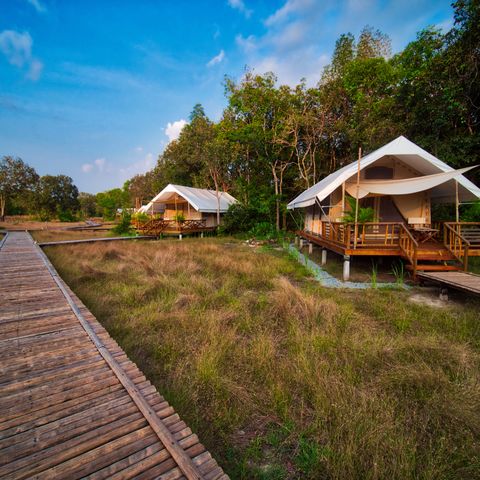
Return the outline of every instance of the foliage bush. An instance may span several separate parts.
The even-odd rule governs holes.
[[[355,223],[356,218],[355,217],[356,203],[356,199],[347,195],[346,199],[350,207],[350,211],[346,212],[342,218],[343,223]],[[358,214],[357,219],[358,223],[363,223],[372,222],[374,219],[374,210],[370,207],[358,207]]]
[[[185,220],[185,215],[182,213],[176,213],[173,217],[174,220],[178,222],[184,222]]]
[[[269,211],[263,203],[251,204],[235,203],[229,207],[223,218],[222,232],[230,234],[238,233],[251,232],[257,229],[259,232],[269,230],[273,225],[269,217]]]
[[[60,222],[74,222],[78,220],[77,216],[70,210],[66,210],[58,209],[57,213],[57,217]]]
[[[277,238],[278,234],[275,225],[269,222],[257,222],[254,226],[249,232],[249,236],[253,237],[257,239],[272,239]]]
[[[148,214],[141,212],[136,212],[131,216],[132,220],[134,220],[140,223],[146,223],[150,220],[150,216]]]
[[[121,216],[120,221],[112,230],[115,234],[123,235],[125,234],[129,234],[133,232],[133,229],[131,223],[131,216],[129,212],[124,211]]]

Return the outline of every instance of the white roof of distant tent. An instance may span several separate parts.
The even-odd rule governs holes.
[[[364,157],[360,161],[360,170],[364,169],[383,157],[392,156],[411,166],[424,175],[432,175],[444,172],[452,172],[454,169],[403,136],[401,136]],[[358,162],[355,161],[338,170],[303,192],[288,204],[287,209],[302,208],[310,206],[317,201],[321,202],[339,187],[357,174]],[[456,175],[459,186],[459,197],[461,201],[474,200],[480,198],[480,189],[463,175]],[[436,197],[451,197],[451,192],[441,187],[437,187]]]
[[[217,196],[215,191],[178,185],[169,184],[146,205],[142,206],[138,211],[144,213],[148,213],[155,203],[174,203],[175,194],[187,200],[194,209],[200,212],[213,213],[217,213]],[[236,202],[235,198],[226,192],[219,192],[220,200],[220,212],[224,213],[228,210],[229,206]]]

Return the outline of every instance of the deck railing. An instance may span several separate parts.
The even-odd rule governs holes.
[[[152,219],[146,223],[137,226],[136,228],[146,235],[159,235],[162,233],[167,233],[171,232],[178,233],[184,233],[195,232],[209,229],[206,224],[206,219],[185,220],[181,221],[162,219]]]
[[[360,249],[365,248],[378,247],[382,248],[389,247],[397,247],[400,233],[401,224],[394,222],[370,222],[358,224],[356,228],[354,223],[332,222],[324,222],[321,237],[330,242],[349,249],[354,248]]]
[[[463,263],[464,270],[468,271],[468,262],[469,250],[471,245],[469,240],[462,234],[462,227],[464,226],[463,222],[448,222],[444,223],[443,238],[443,242],[445,246],[459,261]],[[472,225],[476,225],[474,222]]]
[[[399,246],[403,253],[409,260],[413,267],[413,272],[415,277],[417,263],[418,251],[418,243],[411,233],[405,225],[406,224],[400,224]]]

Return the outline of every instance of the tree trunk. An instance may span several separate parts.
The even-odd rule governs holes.
[[[273,164],[272,166],[272,171],[274,182],[275,189],[276,205],[276,230],[280,232],[280,205],[279,190],[278,179],[275,166]]]
[[[4,195],[2,195],[4,194],[0,195],[0,217],[1,221],[4,221],[5,219],[5,211],[6,199]]]

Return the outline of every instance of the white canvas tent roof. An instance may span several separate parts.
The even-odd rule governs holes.
[[[148,213],[157,204],[173,203],[176,194],[189,202],[191,206],[199,212],[210,213],[217,213],[217,196],[215,190],[210,190],[183,186],[179,185],[169,184],[146,205],[142,206],[138,211],[144,213]],[[220,198],[220,212],[225,213],[231,204],[236,203],[236,199],[226,192],[219,192]]]
[[[346,184],[346,190],[348,194],[355,198],[357,197],[357,187],[358,189],[358,198],[363,198],[369,194],[392,195],[402,195],[420,192],[436,187],[456,178],[475,167],[467,167],[462,169],[422,176],[410,178],[390,180],[363,180],[359,183],[351,181]]]
[[[364,157],[360,161],[360,169],[362,170],[385,156],[394,156],[424,175],[428,176],[444,172],[454,172],[454,169],[403,136],[401,136]],[[303,192],[288,204],[287,209],[302,208],[313,205],[316,201],[320,202],[326,198],[339,187],[357,174],[358,162],[352,162],[328,176],[313,186]],[[459,185],[459,201],[477,200],[480,196],[480,189],[458,172],[455,177]],[[434,197],[448,201],[455,201],[452,197],[452,189],[448,187],[448,180],[435,187]]]

